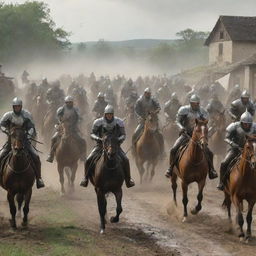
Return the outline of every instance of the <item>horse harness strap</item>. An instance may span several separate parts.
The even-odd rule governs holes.
[[[27,172],[27,171],[29,168],[31,164],[30,165],[30,161],[29,160],[27,167],[21,171],[16,171],[10,166],[9,161],[7,165],[7,166],[10,170],[16,174],[22,174],[26,172]]]

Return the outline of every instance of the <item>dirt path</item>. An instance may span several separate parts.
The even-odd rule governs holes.
[[[76,183],[76,192],[73,196],[59,197],[59,184],[56,166],[44,162],[45,158],[43,155],[42,160],[44,164],[43,176],[48,187],[43,190],[35,190],[32,199],[29,229],[25,230],[11,231],[8,224],[9,213],[5,197],[6,193],[1,190],[1,220],[2,226],[0,246],[0,255],[22,255],[69,255],[71,251],[73,255],[84,255],[86,249],[88,255],[150,255],[203,255],[219,255],[223,256],[234,255],[255,255],[255,238],[249,245],[238,242],[235,227],[231,231],[225,213],[220,206],[224,195],[215,189],[217,181],[208,181],[204,196],[202,212],[197,216],[189,216],[187,223],[181,223],[182,215],[181,191],[178,189],[178,209],[171,202],[170,182],[163,176],[164,168],[158,167],[158,172],[152,184],[137,186],[131,190],[124,188],[123,211],[119,224],[108,224],[105,236],[99,236],[99,219],[95,193],[91,185],[86,189],[80,188],[78,185],[82,175],[82,166],[79,167]],[[113,196],[108,196],[108,219],[115,211],[115,204]],[[196,189],[193,185],[189,191],[189,206],[192,207],[195,202],[196,194]],[[136,168],[132,167],[134,178],[138,180]],[[252,233],[256,234],[254,223]]]

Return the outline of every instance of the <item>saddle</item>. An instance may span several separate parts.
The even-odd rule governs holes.
[[[228,181],[229,177],[231,173],[232,168],[240,161],[240,158],[241,154],[240,154],[232,160],[228,166],[224,175],[223,180],[225,184],[226,182],[224,181]]]

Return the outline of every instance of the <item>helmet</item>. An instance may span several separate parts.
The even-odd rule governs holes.
[[[104,110],[104,114],[114,114],[114,109],[112,105],[107,105]]]
[[[194,94],[193,94],[190,99],[190,103],[200,103],[200,97],[198,95]]]
[[[253,118],[251,114],[246,110],[246,112],[245,112],[241,115],[240,122],[243,123],[252,124],[253,122]]]
[[[69,102],[73,102],[74,101],[72,96],[66,96],[65,99],[65,103]]]
[[[22,106],[22,100],[17,97],[15,97],[12,101],[12,106]]]
[[[104,98],[104,93],[103,92],[99,92],[97,96],[97,98]]]
[[[144,93],[151,93],[151,90],[148,86],[144,91]]]
[[[250,94],[246,91],[248,90],[244,90],[241,95],[241,98],[250,98]]]
[[[173,92],[171,95],[171,99],[175,100],[179,100],[178,99],[176,92]]]

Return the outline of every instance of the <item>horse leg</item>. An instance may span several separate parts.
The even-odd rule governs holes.
[[[241,242],[243,240],[245,235],[243,230],[243,226],[244,222],[242,211],[242,207],[241,203],[243,203],[239,201],[238,198],[235,197],[234,199],[234,203],[236,207],[237,213],[237,222],[239,226],[240,230],[240,233],[239,236]]]
[[[58,164],[58,168],[57,166],[59,174],[59,180],[61,184],[61,195],[64,195],[65,194],[64,181],[64,172],[63,170],[64,168]]]
[[[17,217],[21,217],[21,207],[24,199],[24,195],[20,193],[16,195],[16,200],[18,204],[18,212]]]
[[[191,213],[195,215],[202,209],[202,207],[201,203],[203,199],[203,191],[205,184],[205,179],[201,181],[198,184],[198,193],[197,197],[198,203],[195,208],[191,210]]]
[[[182,200],[184,208],[183,221],[184,223],[186,220],[188,215],[187,213],[187,209],[188,199],[187,195],[188,187],[187,182],[186,184],[183,180],[181,184],[182,186],[183,198]]]
[[[103,234],[105,230],[105,226],[106,222],[105,219],[107,203],[105,196],[105,195],[102,191],[98,190],[97,191],[97,198],[98,208],[100,215],[100,222],[101,220],[100,227],[100,234]]]
[[[113,194],[115,194],[115,196],[117,205],[116,212],[116,216],[111,217],[110,220],[111,223],[115,223],[119,222],[119,217],[123,210],[122,207],[122,189],[121,189]]]
[[[14,199],[15,195],[14,195],[9,191],[8,190],[7,197],[9,204],[10,211],[12,218],[10,219],[10,223],[11,227],[15,229],[17,228],[16,223],[15,217],[16,215],[16,210],[15,201]]]
[[[225,194],[225,198],[223,203],[224,204],[222,205],[227,207],[228,217],[229,220],[231,224],[232,221],[231,216],[231,202],[230,195],[228,193],[224,192]]]
[[[150,178],[150,182],[151,182],[155,174],[155,168],[157,163],[154,161],[152,164],[151,174]]]
[[[248,211],[246,219],[247,221],[247,227],[246,238],[246,242],[248,242],[250,240],[251,236],[251,229],[252,217],[252,213],[255,202],[248,202]]]
[[[29,207],[32,193],[32,188],[30,188],[25,195],[25,204],[23,210],[24,215],[23,219],[22,226],[25,226],[23,227],[27,226],[28,220]]]
[[[136,165],[140,175],[140,184],[142,184],[143,178],[143,176],[145,172],[145,170],[143,166],[143,162],[141,161],[136,157],[135,159]]]
[[[176,206],[177,206],[176,194],[177,188],[177,176],[175,172],[174,171],[171,177],[172,188],[173,194],[173,199]]]
[[[71,186],[71,173],[70,175],[71,171],[69,167],[65,167],[64,170],[66,174],[68,182],[68,185]]]
[[[74,192],[75,188],[74,190],[74,182],[76,177],[76,173],[78,166],[77,162],[72,166],[71,171],[71,192]]]

